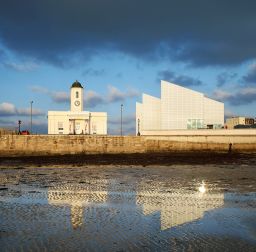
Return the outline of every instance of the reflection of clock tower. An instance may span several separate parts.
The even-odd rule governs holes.
[[[70,96],[71,104],[71,108],[70,106],[71,111],[76,112],[82,112],[83,110],[83,88],[81,84],[77,81],[76,81],[72,84],[70,93],[71,97]]]

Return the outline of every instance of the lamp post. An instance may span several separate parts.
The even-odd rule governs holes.
[[[122,118],[123,108],[123,104],[121,104],[121,137],[123,135],[122,128]]]
[[[21,121],[22,120],[18,120],[18,125],[19,129],[18,133],[20,136],[21,132],[20,129]]]
[[[138,130],[137,135],[140,136],[140,119],[138,117]]]
[[[30,109],[30,118],[31,116],[30,120],[31,118],[30,125],[30,134],[32,134],[32,107],[33,101],[30,101],[30,106],[31,104]]]

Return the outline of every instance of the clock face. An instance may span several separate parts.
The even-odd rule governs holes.
[[[79,106],[80,104],[80,102],[78,101],[76,101],[74,102],[75,106]]]

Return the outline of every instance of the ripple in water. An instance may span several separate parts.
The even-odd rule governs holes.
[[[211,190],[211,186],[204,181],[196,182],[193,188],[177,187],[168,186],[168,181],[161,181],[146,183],[141,178],[136,181],[128,178],[116,179],[102,179],[98,176],[90,179],[84,179],[82,183],[74,183],[72,178],[69,183],[60,182],[45,188],[39,185],[9,184],[7,190],[1,190],[0,199],[0,243],[1,251],[23,250],[38,251],[74,251],[78,250],[85,251],[166,251],[227,250],[256,251],[256,193],[225,193]]]

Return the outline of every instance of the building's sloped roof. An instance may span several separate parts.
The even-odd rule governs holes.
[[[78,83],[77,79],[72,85],[71,88],[76,87],[83,88],[83,87],[79,81]]]

